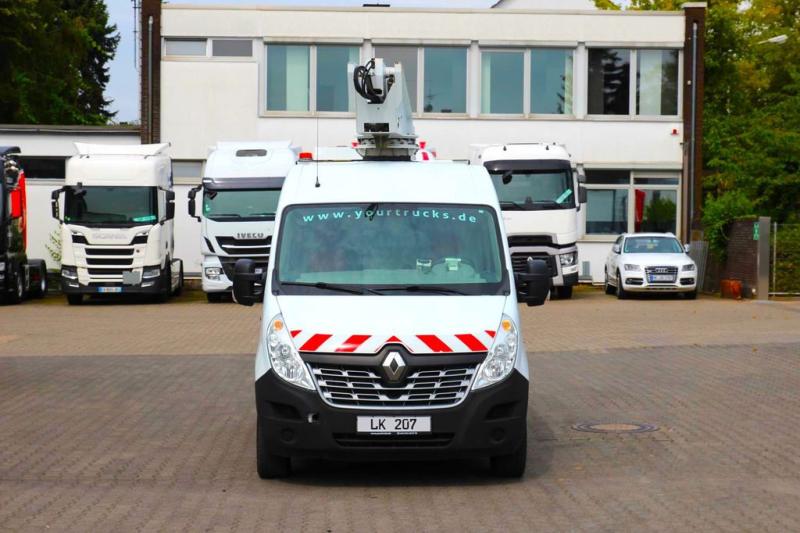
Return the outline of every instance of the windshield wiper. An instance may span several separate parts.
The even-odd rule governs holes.
[[[417,292],[445,293],[450,294],[465,295],[466,293],[456,289],[438,285],[407,285],[402,286],[398,286],[375,288],[374,291],[394,291]]]
[[[215,214],[207,215],[206,218],[214,219],[237,218],[242,218],[242,216],[238,214],[230,213],[227,213],[223,214]]]
[[[513,201],[500,201],[501,210],[502,209],[507,209],[509,208],[519,210],[525,210],[526,208],[524,205]]]
[[[311,287],[321,289],[362,295],[368,292],[374,292],[370,289],[360,289],[346,285],[336,284],[332,284],[324,282],[280,282],[280,285],[285,286]]]

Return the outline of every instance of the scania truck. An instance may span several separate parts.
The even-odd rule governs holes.
[[[47,288],[46,263],[42,260],[33,260],[28,258],[26,252],[27,231],[26,226],[26,210],[25,175],[14,157],[20,153],[19,147],[0,146],[0,211],[0,304],[4,303],[15,304],[20,302],[26,297],[40,298],[45,296]]]
[[[472,145],[470,163],[484,166],[490,174],[499,198],[508,235],[512,261],[516,272],[525,271],[527,259],[531,257],[546,261],[552,278],[552,295],[558,298],[569,299],[578,280],[578,252],[576,244],[578,236],[578,212],[586,201],[586,193],[565,146],[553,143],[520,144]]]
[[[293,458],[308,457],[348,460],[439,460],[466,457],[488,458],[496,475],[522,476],[527,460],[527,415],[530,377],[515,288],[525,282],[529,305],[542,305],[550,289],[550,277],[543,262],[530,260],[525,273],[513,273],[500,207],[489,175],[483,166],[412,161],[417,146],[401,64],[386,68],[379,58],[353,69],[360,162],[301,162],[289,172],[276,211],[275,246],[265,273],[258,273],[253,259],[236,261],[233,294],[239,304],[250,305],[263,299],[262,322],[255,362],[257,472],[263,478],[288,476]]]
[[[81,305],[85,296],[104,294],[149,295],[161,302],[181,291],[183,282],[183,262],[174,257],[173,227],[174,223],[174,193],[170,158],[165,153],[169,144],[133,145],[108,145],[76,143],[77,154],[67,161],[65,186],[52,192],[52,215],[60,222],[62,251],[61,287],[70,305]],[[59,198],[63,195],[63,218]]]
[[[266,269],[271,247],[275,216],[275,211],[285,177],[297,161],[299,149],[287,141],[274,142],[220,142],[212,149],[206,161],[202,185],[189,190],[188,213],[202,224],[202,286],[209,302],[220,302],[231,292],[235,261],[242,257],[254,259],[257,269]],[[202,207],[199,216],[196,212],[196,195],[202,190]]]

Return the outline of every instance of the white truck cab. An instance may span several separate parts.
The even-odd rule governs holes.
[[[529,271],[514,277],[501,212],[491,180],[483,167],[451,163],[428,164],[413,161],[413,131],[406,126],[393,130],[397,110],[410,116],[410,110],[396,107],[399,91],[387,90],[386,99],[357,105],[363,162],[301,162],[288,174],[277,209],[275,245],[265,274],[257,274],[252,260],[237,261],[233,293],[239,304],[251,305],[263,297],[262,322],[255,362],[258,474],[265,478],[289,475],[292,457],[312,457],[363,460],[446,459],[466,456],[491,458],[495,473],[519,477],[525,469],[529,372],[515,289],[518,280],[527,282],[530,305],[544,304],[551,280],[543,262],[530,261]],[[405,90],[400,64],[391,69],[372,64],[366,67],[365,77],[379,70]],[[372,87],[387,87],[380,75]],[[382,112],[392,118],[381,122]]]
[[[470,163],[484,166],[492,177],[502,209],[515,271],[524,271],[528,257],[544,260],[547,264],[553,280],[552,291],[557,298],[571,298],[573,286],[578,283],[578,253],[576,244],[578,237],[578,212],[586,201],[584,190],[565,147],[554,143],[527,143],[520,144],[472,145]]]
[[[170,158],[165,154],[168,144],[137,145],[103,145],[75,143],[78,154],[69,159],[66,167],[65,186],[52,192],[52,214],[60,223],[62,254],[61,287],[71,305],[81,304],[84,296],[109,293],[153,295],[162,302],[181,291],[183,280],[183,262],[173,257],[174,193]],[[64,194],[62,219],[59,197]]]
[[[234,264],[238,258],[252,258],[256,263],[256,268],[266,269],[271,247],[276,208],[285,177],[297,161],[299,149],[287,141],[273,142],[219,142],[211,151],[205,164],[202,184],[190,190],[188,208],[190,215],[200,221],[202,226],[202,286],[209,302],[218,302],[231,292]],[[202,190],[202,206],[200,214],[196,214],[195,197]]]

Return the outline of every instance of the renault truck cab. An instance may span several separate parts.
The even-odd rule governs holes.
[[[263,478],[289,475],[292,458],[309,457],[349,460],[436,460],[464,457],[489,457],[495,474],[520,477],[525,469],[529,372],[515,289],[519,281],[527,283],[529,304],[541,305],[551,286],[545,263],[531,260],[527,271],[514,276],[500,207],[489,175],[484,167],[450,163],[430,164],[412,161],[414,137],[401,65],[388,68],[375,59],[353,77],[374,76],[371,87],[358,87],[375,99],[357,102],[359,146],[364,162],[301,162],[288,174],[277,209],[275,245],[265,274],[256,273],[253,260],[237,261],[233,293],[239,304],[251,305],[263,297],[262,322],[255,362],[255,390],[257,413],[257,468]]]

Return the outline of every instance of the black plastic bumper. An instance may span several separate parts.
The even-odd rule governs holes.
[[[479,391],[471,391],[463,402],[455,407],[444,409],[382,411],[334,408],[324,402],[317,391],[309,391],[287,384],[270,371],[256,381],[255,387],[257,410],[264,428],[268,452],[285,457],[309,457],[355,461],[366,460],[420,460],[468,457],[488,457],[510,454],[516,450],[523,438],[526,427],[529,381],[516,371],[501,383]],[[357,416],[431,416],[431,433],[412,435],[370,435],[356,432]]]
[[[149,278],[143,281],[148,282],[153,281],[153,284],[143,288],[141,284],[133,285],[128,285],[121,283],[103,283],[96,285],[83,285],[78,282],[67,278],[61,277],[61,291],[66,294],[103,295],[125,294],[156,295],[164,293],[165,275],[165,271],[162,270],[159,276],[155,278]],[[117,292],[101,292],[100,288],[121,289]]]

